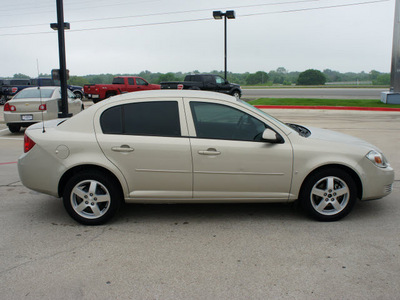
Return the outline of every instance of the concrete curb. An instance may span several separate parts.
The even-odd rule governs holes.
[[[278,105],[256,105],[254,106],[260,109],[310,109],[331,110],[348,110],[369,111],[389,111],[400,112],[400,108],[396,108],[374,107],[356,107],[334,106],[298,106]]]

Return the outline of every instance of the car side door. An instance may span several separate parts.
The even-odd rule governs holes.
[[[125,92],[134,92],[139,90],[137,85],[135,83],[135,79],[131,77],[127,77],[129,78],[126,78],[127,82],[127,85],[125,85],[125,90],[126,88]]]
[[[216,75],[214,79],[216,83],[217,91],[219,92],[228,93],[230,89],[230,85],[226,83],[226,80],[220,76]]]
[[[110,105],[104,110],[98,112],[96,117],[97,121],[95,127],[97,140],[104,154],[123,174],[127,182],[129,190],[128,198],[144,200],[179,201],[179,199],[192,199],[192,162],[189,138],[187,136],[187,129],[185,117],[183,113],[183,103],[177,99],[165,99],[163,100],[145,100],[132,103],[128,100],[117,105]]]
[[[137,78],[134,80],[136,80],[136,84],[137,86],[136,87],[138,91],[143,90],[150,90],[149,85],[146,81],[141,78]]]
[[[273,125],[253,114],[250,110],[246,111],[242,106],[238,106],[233,103],[229,103],[199,99],[185,99],[185,109],[188,116],[188,124],[193,160],[193,199],[200,199],[210,198],[222,201],[226,200],[251,201],[279,200],[284,201],[288,199],[292,176],[292,147],[290,141],[286,138],[285,134]],[[267,127],[283,138],[283,143],[270,143],[262,140],[262,134]]]

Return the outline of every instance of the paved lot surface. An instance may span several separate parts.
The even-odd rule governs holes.
[[[305,218],[299,209],[290,205],[230,205],[127,205],[112,222],[104,226],[88,227],[79,225],[67,216],[59,199],[29,191],[20,184],[15,162],[22,151],[23,133],[13,135],[8,132],[4,124],[0,124],[0,294],[2,299],[398,299],[400,292],[400,176],[397,172],[393,194],[381,200],[359,203],[348,217],[337,223],[319,223]],[[395,169],[400,170],[400,113],[366,112],[270,110],[271,114],[285,121],[332,129],[357,136],[378,145],[386,154]]]

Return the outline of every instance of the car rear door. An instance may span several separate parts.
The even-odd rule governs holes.
[[[262,132],[268,127],[284,136],[282,132],[271,124],[248,111],[244,111],[243,107],[216,101],[209,101],[202,99],[185,99],[185,109],[188,115],[189,131],[193,157],[194,189],[193,195],[195,199],[211,198],[223,201],[235,199],[239,201],[247,200],[251,201],[280,200],[284,201],[288,199],[292,176],[292,146],[287,138],[283,144],[265,142],[261,140]]]
[[[129,189],[128,197],[134,199],[176,201],[180,199],[192,199],[192,162],[189,139],[187,135],[187,128],[183,108],[182,100],[176,99],[166,99],[164,100],[147,100],[131,103],[127,101],[117,105],[111,105],[96,114],[96,134],[99,145],[106,156],[125,176]]]

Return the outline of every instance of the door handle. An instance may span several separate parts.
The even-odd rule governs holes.
[[[221,153],[222,152],[218,151],[214,148],[210,148],[206,150],[200,150],[197,152],[201,155],[220,155]]]
[[[111,150],[117,152],[132,152],[135,150],[128,145],[122,145],[120,146],[112,147]]]

